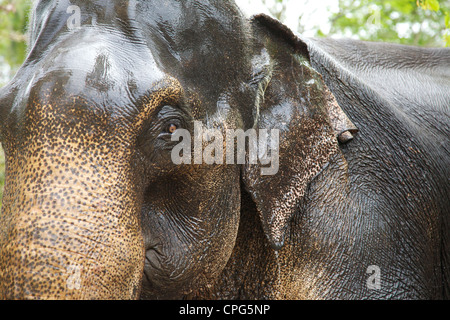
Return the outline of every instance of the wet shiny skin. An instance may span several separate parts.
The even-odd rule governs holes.
[[[434,105],[423,95],[414,101],[426,104],[430,111],[421,115],[421,106],[402,113],[406,99],[383,100],[383,88],[368,80],[382,78],[398,72],[393,52],[400,52],[413,66],[402,64],[402,72],[419,84],[421,73],[413,72],[425,52],[374,44],[302,40],[280,23],[265,16],[245,19],[232,1],[71,1],[38,2],[32,17],[30,55],[13,80],[0,91],[0,138],[6,154],[6,184],[0,223],[0,298],[61,299],[217,299],[290,299],[439,298],[448,294],[448,208],[448,187],[441,178],[448,176],[448,154],[433,141],[448,141],[439,122],[449,95],[436,84]],[[195,120],[202,121],[205,128],[280,129],[280,171],[275,177],[261,177],[259,165],[173,165],[169,153],[176,143],[169,138],[175,127],[192,131]],[[368,265],[380,265],[384,278],[383,291],[368,291],[364,285]],[[81,29],[67,29],[68,5],[79,5],[82,14]],[[431,50],[425,54],[443,59],[439,71],[447,75],[446,51]],[[392,80],[388,89],[404,94],[402,83]],[[383,57],[374,68],[372,56]],[[354,62],[342,69],[345,60]]]

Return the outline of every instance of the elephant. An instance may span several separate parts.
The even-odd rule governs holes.
[[[35,1],[31,17],[28,57],[13,79],[0,92],[0,136],[6,159],[6,179],[0,223],[0,299],[282,299],[448,299],[450,292],[450,217],[449,158],[450,48],[419,48],[393,44],[303,37],[273,18],[262,14],[247,18],[233,1],[206,0],[98,1]],[[248,153],[243,161],[232,163],[222,161],[174,163],[173,150],[179,146],[178,131],[196,135],[196,123],[213,132],[277,130],[276,169],[273,174],[261,174],[269,163],[251,162]],[[229,147],[238,144],[238,139],[227,140]],[[247,135],[245,146],[251,148],[251,135]],[[220,147],[209,154],[220,154]]]

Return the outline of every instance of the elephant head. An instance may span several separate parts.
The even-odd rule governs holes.
[[[337,136],[344,142],[355,129],[342,112],[320,76],[310,66],[306,46],[289,31],[265,16],[259,16],[250,21],[243,17],[234,3],[226,1],[172,1],[87,3],[80,1],[39,2],[35,7],[28,58],[13,80],[0,92],[1,140],[6,156],[6,184],[0,223],[0,298],[96,299],[177,298],[212,285],[225,266],[232,252],[238,231],[242,188],[248,190],[259,211],[264,230],[274,249],[282,248],[285,229],[308,184],[339,150]],[[262,163],[196,163],[177,165],[172,160],[172,151],[178,143],[172,137],[180,128],[195,136],[194,121],[222,133],[229,129],[279,129],[279,167],[275,175],[261,175]],[[69,29],[66,22],[70,16],[67,9],[71,4],[80,8],[80,27]]]

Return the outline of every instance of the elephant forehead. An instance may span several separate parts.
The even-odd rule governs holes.
[[[57,95],[64,96],[80,96],[90,98],[95,101],[100,100],[104,107],[118,106],[123,107],[129,105],[152,90],[152,87],[163,80],[166,76],[158,66],[149,49],[141,45],[131,43],[120,34],[86,28],[71,36],[65,37],[48,49],[45,56],[37,60],[27,69],[28,73],[19,74],[24,80],[22,92],[25,95],[29,94],[28,90],[33,89],[39,85],[44,85]]]
[[[177,105],[183,96],[183,91],[178,81],[167,76],[163,78],[156,77],[154,81],[133,96],[130,90],[119,88],[117,91],[114,87],[104,92],[94,86],[102,84],[101,80],[90,79],[82,81],[85,85],[78,89],[79,85],[75,73],[84,74],[81,70],[74,71],[66,70],[52,70],[37,81],[31,80],[27,87],[23,86],[17,95],[12,106],[8,120],[13,140],[23,141],[30,137],[52,141],[58,138],[62,139],[68,143],[74,142],[88,145],[94,142],[98,145],[103,145],[119,140],[124,143],[128,143],[134,139],[143,125],[152,118],[159,107],[166,104]],[[92,80],[91,85],[85,84]]]
[[[148,1],[116,1],[90,3],[89,2],[73,1],[73,5],[79,9],[80,15],[79,28],[75,30],[67,30],[66,21],[70,20],[70,15],[67,11],[71,4],[67,1],[54,1],[52,5],[47,4],[46,10],[38,10],[41,5],[37,6],[31,29],[32,39],[36,39],[32,51],[39,53],[53,46],[60,50],[65,47],[74,52],[72,62],[80,60],[79,66],[83,64],[88,65],[95,61],[90,57],[97,47],[106,42],[98,38],[103,33],[107,42],[114,53],[123,55],[125,61],[119,64],[122,68],[141,71],[142,75],[152,71],[152,62],[146,60],[148,53],[143,55],[144,50],[151,51],[156,58],[159,67],[176,78],[183,76],[197,82],[204,78],[210,88],[212,79],[224,86],[227,80],[234,80],[237,72],[244,67],[242,63],[245,59],[245,52],[248,48],[248,37],[243,17],[238,8],[232,1],[168,1],[164,0]],[[87,43],[90,48],[85,53]],[[139,65],[139,60],[146,62]],[[115,68],[111,64],[111,72]]]
[[[167,1],[131,2],[119,1],[103,2],[95,6],[88,2],[73,2],[81,11],[80,27],[71,31],[65,24],[70,15],[66,10],[71,3],[65,1],[40,3],[36,4],[31,30],[31,51],[23,68],[17,73],[16,80],[11,86],[16,97],[11,105],[13,115],[9,121],[18,121],[29,103],[31,91],[37,92],[39,105],[49,104],[65,113],[63,99],[82,97],[93,112],[107,114],[113,117],[135,115],[139,111],[139,100],[152,94],[155,87],[168,78],[175,79],[179,86],[201,98],[203,107],[209,106],[214,109],[220,97],[229,92],[239,93],[238,87],[247,81],[251,71],[250,54],[245,54],[249,49],[244,19],[234,3],[222,1]],[[39,89],[40,84],[45,84],[46,90]]]
[[[211,100],[217,101],[224,90],[244,82],[251,72],[251,56],[249,52],[250,48],[247,26],[244,18],[232,1],[154,1],[150,2],[138,2],[137,11],[141,13],[136,17],[142,32],[142,37],[165,72],[182,81],[188,86],[194,87]]]

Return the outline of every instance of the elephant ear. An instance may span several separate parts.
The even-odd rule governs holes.
[[[320,75],[311,67],[307,46],[286,27],[278,21],[265,15],[259,15],[252,18],[252,30],[255,40],[254,75],[265,80],[259,81],[258,91],[260,95],[252,111],[254,118],[254,127],[257,131],[274,130],[271,139],[271,168],[267,168],[267,160],[265,165],[260,161],[252,164],[248,160],[243,168],[242,177],[244,185],[255,203],[259,213],[264,231],[270,243],[275,250],[282,248],[289,223],[306,191],[308,185],[315,176],[320,173],[329,162],[331,157],[339,151],[339,136],[343,142],[348,141],[357,130],[341,109]],[[274,137],[277,131],[279,137]],[[259,149],[261,150],[261,139]]]

